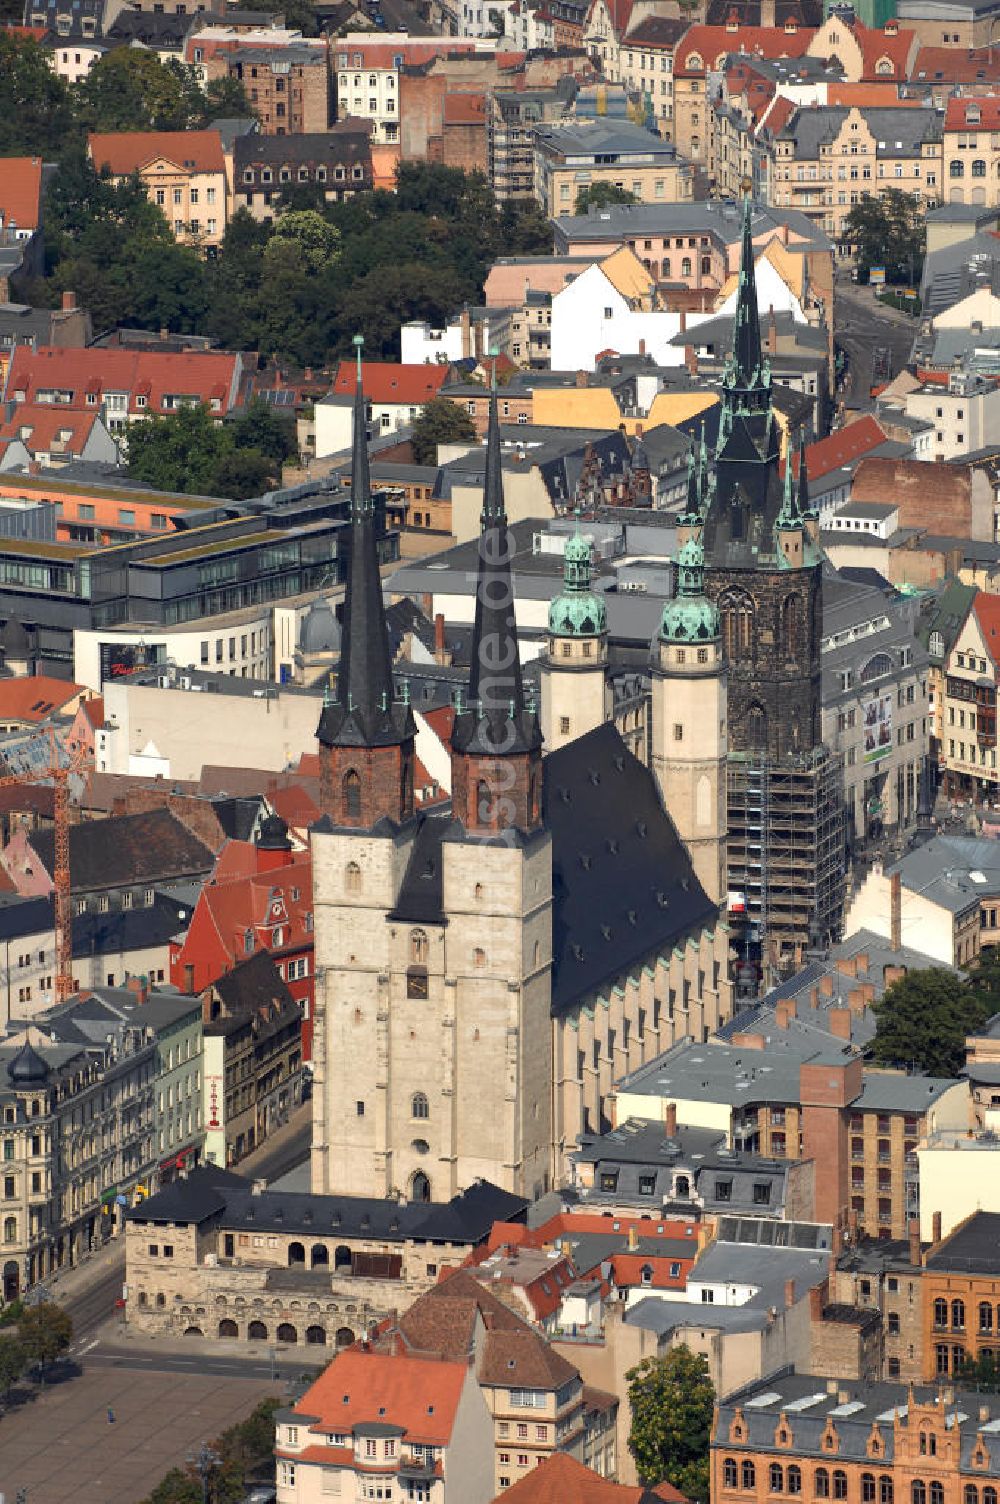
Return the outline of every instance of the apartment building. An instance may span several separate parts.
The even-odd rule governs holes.
[[[278,136],[252,132],[237,137],[233,146],[233,207],[245,208],[258,222],[271,223],[280,211],[285,197],[304,184],[320,189],[327,204],[344,200],[374,187],[370,130],[366,124],[349,122],[326,132]]]
[[[777,206],[797,208],[837,242],[843,242],[846,220],[853,206],[889,187],[915,195],[929,207],[942,198],[941,156],[942,138],[940,117],[934,108],[886,107],[863,109],[857,106],[819,106],[797,109],[775,135],[770,183],[771,202]]]
[[[202,1141],[195,1082],[200,1080],[200,1019],[194,1023],[191,999],[152,993],[144,1003],[134,993],[105,993],[76,998],[55,1008],[27,1028],[8,1035],[0,1047],[0,1190],[0,1253],[4,1298],[10,1300],[56,1269],[70,1265],[120,1231],[124,1209],[152,1192],[162,1175],[173,1176],[179,1162],[195,1161]],[[164,1089],[164,1109],[158,1110],[161,1085]]]
[[[171,132],[91,133],[88,137],[88,155],[98,173],[106,169],[116,181],[136,175],[141,179],[151,201],[160,208],[177,241],[198,248],[219,247],[227,225],[227,186],[224,154],[219,130],[192,130]]]
[[[194,69],[203,83],[227,76],[241,81],[264,134],[277,136],[325,131],[330,123],[330,78],[326,43],[305,39],[297,32],[272,27],[246,31],[222,26],[190,34],[185,42],[184,61]]]
[[[923,1379],[932,1381],[960,1375],[966,1362],[997,1361],[1000,1342],[1000,1213],[976,1210],[942,1241],[937,1241],[926,1256],[923,1283]]]
[[[920,386],[904,394],[903,403],[906,414],[911,418],[929,425],[926,459],[936,461],[952,461],[982,450],[990,445],[1000,422],[1000,385],[995,378],[981,375],[965,367],[959,366],[946,373],[925,371]]]
[[[335,92],[335,115],[338,123],[350,118],[370,122],[374,144],[398,144],[400,140],[400,81],[403,68],[432,62],[442,51],[441,41],[413,41],[407,33],[351,33],[331,40],[330,61]],[[496,42],[455,39],[447,42],[448,55],[479,52],[495,53]]]
[[[968,1084],[864,1069],[860,1055],[847,1042],[800,1037],[794,1029],[773,1028],[765,1035],[747,1029],[736,1043],[679,1044],[619,1082],[615,1092],[617,1120],[629,1117],[663,1120],[672,1107],[678,1123],[721,1128],[737,1150],[779,1159],[813,1158],[825,1168],[815,1185],[816,1219],[832,1223],[853,1213],[857,1225],[874,1236],[904,1238],[920,1204],[916,1152],[919,1137],[940,1127],[966,1128],[969,1118]],[[858,1003],[866,1003],[866,984],[860,985]],[[671,1006],[681,1009],[684,1000],[679,996]],[[837,1028],[849,1024],[850,1011]]]
[[[987,96],[978,98],[950,98],[946,105],[943,132],[944,171],[942,180],[949,203],[990,206],[1000,205],[1000,99]]]
[[[672,145],[631,122],[597,119],[562,125],[539,125],[535,131],[535,195],[547,215],[573,214],[580,190],[603,181],[632,193],[641,204],[685,202],[693,198],[694,177],[692,168]]]
[[[687,20],[647,15],[633,26],[623,39],[619,52],[620,78],[630,91],[640,93],[646,124],[668,141],[673,139],[673,64],[675,49],[688,28]]]
[[[1000,658],[996,635],[1000,622],[1000,597],[979,590],[975,596],[944,663],[939,765],[943,771],[945,788],[953,795],[994,798],[1000,776],[997,767],[997,681]]]

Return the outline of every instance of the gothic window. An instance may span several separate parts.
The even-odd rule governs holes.
[[[430,1181],[424,1172],[418,1171],[412,1177],[410,1183],[410,1200],[416,1202],[429,1202],[431,1198]]]
[[[826,1468],[822,1467],[816,1469],[814,1480],[814,1494],[817,1499],[828,1499],[830,1496],[830,1487],[829,1474]]]
[[[747,721],[747,745],[749,750],[764,750],[767,745],[767,722],[766,713],[762,705],[755,703],[750,706]]]
[[[791,1494],[801,1494],[802,1490],[802,1478],[801,1469],[796,1463],[789,1466],[787,1473],[787,1492]]]
[[[415,929],[410,932],[409,942],[410,962],[414,964],[426,965],[428,958],[429,947],[427,933],[421,929]]]
[[[770,1464],[769,1475],[769,1490],[772,1494],[783,1492],[784,1478],[783,1470],[780,1464]]]
[[[979,1330],[982,1332],[991,1332],[993,1325],[993,1311],[990,1302],[982,1302],[979,1306]]]
[[[729,1489],[735,1489],[738,1485],[738,1474],[737,1465],[735,1459],[730,1457],[725,1459],[724,1464],[724,1486]]]
[[[352,769],[345,774],[342,787],[343,816],[348,819],[359,819],[361,815],[361,783],[359,775]]]
[[[485,780],[479,780],[476,786],[476,801],[474,815],[477,824],[488,824],[493,810],[493,803],[489,786]]]
[[[832,1476],[833,1484],[833,1498],[836,1500],[846,1500],[848,1496],[848,1484],[847,1475],[845,1471],[841,1469],[835,1469]]]
[[[745,592],[729,591],[723,593],[719,600],[724,646],[727,659],[736,660],[751,656],[754,636],[754,607],[752,599]]]
[[[429,1100],[426,1094],[422,1092],[416,1092],[411,1099],[411,1116],[415,1119],[425,1120],[429,1118]]]
[[[537,770],[532,772],[529,783],[529,820],[534,824],[539,818],[539,789],[540,779]]]
[[[876,1496],[876,1484],[875,1475],[871,1473],[866,1472],[861,1475],[861,1488],[862,1504],[875,1504]]]
[[[749,1460],[742,1461],[741,1476],[741,1481],[743,1490],[749,1490],[755,1488],[756,1482],[755,1466],[753,1462]]]
[[[345,890],[349,893],[359,893],[362,887],[361,874],[361,870],[358,864],[352,861],[347,864],[345,870]]]
[[[965,1306],[964,1301],[960,1299],[952,1300],[951,1312],[952,1322],[952,1328],[955,1330],[964,1330],[965,1326]]]
[[[801,598],[797,595],[790,595],[783,600],[781,611],[781,640],[784,653],[787,658],[794,658],[798,652],[801,634],[802,606]]]

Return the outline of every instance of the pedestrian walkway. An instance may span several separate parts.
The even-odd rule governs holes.
[[[62,1304],[68,1304],[95,1284],[106,1278],[116,1266],[124,1270],[125,1247],[123,1234],[96,1249],[84,1255],[77,1265],[56,1270],[33,1288],[37,1290],[44,1289],[52,1299]]]

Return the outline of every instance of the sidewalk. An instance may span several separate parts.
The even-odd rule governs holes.
[[[84,1255],[76,1266],[63,1268],[52,1273],[36,1284],[35,1289],[45,1288],[54,1300],[62,1304],[72,1300],[109,1275],[118,1264],[124,1278],[124,1264],[125,1250],[124,1235],[120,1235],[97,1249]]]
[[[270,1162],[280,1157],[281,1149],[311,1125],[312,1105],[311,1099],[300,1104],[292,1113],[287,1122],[273,1132],[253,1151],[233,1166],[233,1172],[253,1179],[258,1165],[268,1166]],[[309,1152],[308,1137],[304,1148],[307,1157]]]

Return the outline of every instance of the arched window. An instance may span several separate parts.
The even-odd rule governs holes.
[[[266,1325],[258,1320],[248,1323],[247,1334],[248,1340],[266,1340],[268,1333]]]
[[[418,928],[410,931],[409,942],[409,957],[411,964],[423,965],[427,963],[429,947],[427,933],[423,930]]]
[[[934,1302],[934,1325],[938,1328],[943,1328],[947,1326],[948,1320],[948,1305],[946,1300],[942,1298],[937,1298]]]
[[[486,951],[481,947],[476,947],[473,952],[473,958],[474,966],[478,969],[484,968],[486,964]]]
[[[953,1330],[961,1331],[965,1329],[965,1305],[963,1300],[959,1299],[952,1300],[951,1311],[951,1322]]]
[[[973,159],[971,166],[971,177],[984,178],[986,175],[986,164],[984,159]]]
[[[723,1475],[724,1487],[734,1489],[738,1486],[738,1471],[735,1459],[731,1457],[727,1457],[724,1461]]]
[[[846,1471],[839,1469],[835,1469],[832,1476],[833,1486],[833,1498],[836,1500],[846,1500],[848,1495],[848,1483]]]
[[[700,137],[696,135],[691,137],[691,143],[692,155],[698,155],[700,152]]]
[[[866,1473],[862,1473],[861,1482],[861,1492],[862,1504],[875,1504],[876,1494],[876,1483],[874,1474]]]
[[[995,1487],[991,1485],[986,1485],[983,1489],[983,1504],[998,1504],[998,1500],[997,1491]]]
[[[653,1281],[653,1269],[652,1265],[647,1263],[642,1266],[640,1270],[640,1281],[643,1286],[651,1286]]]
[[[935,1480],[930,1483],[929,1496],[930,1504],[944,1504],[944,1489],[942,1484],[939,1480]]]
[[[489,824],[493,810],[493,800],[489,784],[484,780],[479,780],[476,786],[476,802],[474,816],[477,823],[482,824]]]
[[[325,1244],[314,1244],[311,1249],[310,1256],[310,1263],[312,1268],[321,1267],[329,1267],[330,1257],[329,1250]]]
[[[357,772],[352,769],[345,774],[342,785],[342,812],[345,819],[359,819],[361,815],[361,781]]]
[[[773,1494],[782,1493],[784,1488],[784,1476],[783,1469],[780,1464],[772,1463],[769,1469],[769,1491]]]
[[[664,258],[662,265],[662,275],[663,279],[668,279],[671,275],[671,264],[669,258]]]
[[[731,660],[741,659],[752,655],[754,628],[754,605],[750,596],[741,591],[726,591],[721,595],[718,603],[722,622],[723,643],[726,656]]]
[[[361,871],[360,867],[357,863],[352,861],[347,864],[345,868],[345,891],[349,893],[360,893],[362,886],[361,875]]]
[[[425,1120],[429,1118],[429,1101],[427,1095],[422,1092],[416,1092],[411,1099],[411,1116],[415,1119]]]
[[[993,1328],[993,1309],[991,1304],[987,1302],[981,1302],[978,1309],[979,1317],[979,1328],[980,1332],[991,1332]]]
[[[800,1465],[792,1464],[787,1468],[786,1483],[786,1490],[789,1494],[798,1495],[802,1493],[802,1477]]]
[[[894,1483],[892,1475],[882,1474],[879,1480],[879,1504],[894,1504]]]
[[[417,1170],[411,1178],[410,1185],[410,1201],[428,1203],[431,1198],[430,1182],[427,1175]]]
[[[753,703],[749,709],[747,723],[747,745],[749,750],[764,750],[767,745],[767,721],[765,709],[758,703]]]
[[[830,1482],[828,1470],[824,1467],[820,1467],[816,1469],[814,1477],[814,1494],[817,1499],[828,1499],[830,1496]]]
[[[304,1266],[306,1261],[306,1257],[304,1245],[301,1242],[295,1241],[288,1246],[288,1262],[289,1266],[300,1265]]]
[[[801,598],[797,595],[790,595],[782,602],[781,631],[782,647],[786,657],[794,657],[798,650],[801,631],[802,607]]]
[[[236,1322],[230,1319],[220,1321],[218,1329],[218,1336],[221,1338],[234,1338],[238,1337],[238,1327]]]
[[[956,179],[964,177],[964,163],[958,159],[952,159],[949,164],[949,176]]]
[[[911,1504],[927,1504],[926,1495],[926,1486],[922,1480],[914,1480],[911,1485]]]
[[[936,1436],[925,1427],[920,1431],[919,1440],[919,1450],[921,1455],[936,1455]]]
[[[684,277],[689,277],[692,273],[692,261],[690,257],[685,257],[682,259],[681,274]]]
[[[964,1504],[979,1504],[978,1487],[973,1484],[966,1484],[964,1490]]]
[[[743,1460],[741,1467],[741,1485],[744,1490],[755,1489],[756,1483],[755,1464],[749,1460]]]
[[[862,667],[859,675],[861,683],[868,683],[883,677],[892,672],[893,666],[892,661],[888,654],[882,652],[872,655]]]
[[[876,65],[876,74],[880,76],[893,76],[894,68],[892,61],[888,58],[884,57],[879,59]]]

